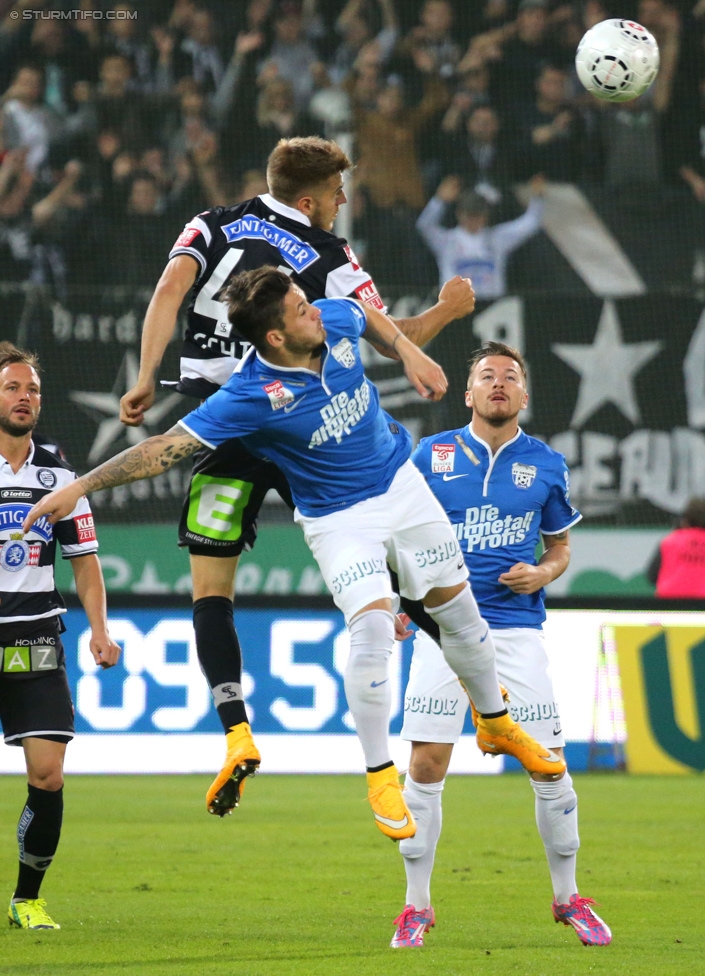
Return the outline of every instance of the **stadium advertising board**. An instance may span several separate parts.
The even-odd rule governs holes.
[[[565,298],[558,295],[510,297],[478,305],[472,320],[452,323],[429,344],[428,352],[442,364],[450,381],[449,394],[437,405],[420,400],[398,365],[365,348],[368,372],[378,387],[383,407],[408,425],[414,438],[465,424],[469,417],[463,402],[468,352],[484,339],[500,339],[524,351],[530,370],[530,410],[522,415],[522,426],[564,453],[571,469],[573,498],[587,521],[626,525],[665,524],[705,482],[705,316],[701,300],[682,296],[653,294],[615,300],[573,296],[567,311]],[[118,421],[119,399],[136,380],[143,305],[124,296],[84,312],[54,304],[37,348],[44,362],[51,365],[44,378],[45,422],[61,416],[61,425],[46,432],[61,440],[69,460],[82,472],[146,434],[161,432],[193,405],[176,394],[160,390],[155,407],[148,412],[144,429],[124,428]],[[178,519],[188,466],[174,469],[156,479],[96,494],[92,502],[103,522],[143,522]],[[426,303],[412,294],[390,304],[397,317],[415,312]],[[170,345],[161,375],[174,380],[177,370],[178,341]]]
[[[124,649],[119,665],[108,671],[97,670],[88,649],[89,632],[84,612],[71,608],[66,616],[65,644],[70,685],[76,710],[76,738],[67,751],[67,771],[92,773],[211,772],[221,766],[223,747],[221,727],[198,663],[188,607],[139,609],[133,607],[110,612],[110,631]],[[365,766],[344,697],[343,674],[350,645],[341,615],[334,609],[287,609],[241,608],[236,617],[245,655],[243,687],[266,772],[359,772]],[[648,624],[658,637],[665,622],[685,634],[683,647],[696,646],[693,661],[701,661],[705,637],[705,614],[550,610],[546,626],[547,645],[572,770],[621,766],[626,735],[619,674],[609,628],[618,624],[634,634],[634,644],[651,640]],[[408,765],[409,744],[399,740],[412,647],[410,639],[397,647],[391,663],[393,756],[402,769]],[[514,761],[481,756],[474,743],[471,724],[466,720],[465,733],[454,753],[450,772],[497,773],[518,767]],[[24,772],[21,749],[0,748],[0,772]],[[680,700],[694,700],[682,667],[673,678]],[[629,720],[632,679],[628,661],[622,679],[627,682],[624,698]],[[697,740],[692,714],[684,723],[685,734]],[[699,702],[704,701],[701,666],[699,672]],[[431,701],[429,708],[443,708],[443,701]],[[700,639],[693,627],[703,628]]]
[[[626,751],[628,770],[637,773],[659,773],[682,774],[705,771],[705,627],[615,626],[613,632],[620,673],[627,732]]]

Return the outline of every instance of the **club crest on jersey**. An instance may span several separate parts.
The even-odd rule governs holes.
[[[512,478],[515,485],[520,488],[525,489],[529,488],[534,482],[537,472],[536,466],[516,462],[512,466]]]
[[[51,469],[43,468],[39,468],[37,471],[37,479],[42,486],[48,489],[53,489],[57,482],[56,476]]]
[[[21,571],[29,562],[30,554],[30,547],[28,543],[21,539],[11,538],[4,543],[0,549],[0,568],[12,573]]]
[[[279,409],[294,401],[295,397],[293,392],[284,386],[280,380],[276,380],[263,387],[269,398],[273,410]]]
[[[432,462],[431,469],[433,473],[452,472],[454,469],[455,445],[451,444],[432,444]]]
[[[346,368],[350,368],[354,366],[355,362],[355,351],[349,339],[345,337],[339,341],[336,345],[331,348],[331,352],[336,361]]]

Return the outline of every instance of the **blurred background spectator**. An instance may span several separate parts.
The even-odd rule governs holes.
[[[282,136],[317,134],[340,139],[357,163],[348,185],[351,202],[346,231],[381,285],[431,287],[437,273],[415,224],[443,177],[453,175],[492,204],[497,222],[518,215],[514,185],[540,172],[549,181],[574,183],[599,200],[600,191],[657,191],[705,202],[705,4],[700,0],[625,0],[618,10],[605,0],[477,0],[242,0],[163,0],[145,5],[126,0],[100,5],[101,17],[66,18],[55,0],[39,0],[32,17],[10,15],[25,11],[25,2],[6,10],[0,28],[0,280],[25,282],[37,275],[50,286],[67,280],[74,289],[117,282],[124,254],[126,280],[148,286],[170,236],[176,237],[184,221],[206,207],[236,202],[244,188],[259,187],[268,154]],[[581,89],[572,66],[575,48],[585,29],[614,14],[639,19],[658,37],[662,71],[651,91],[631,104],[600,104]],[[142,253],[136,228],[152,221],[155,261]],[[69,229],[76,222],[90,253],[81,262]]]
[[[656,586],[655,595],[660,598],[684,598],[701,599],[705,598],[705,498],[690,498],[679,523],[679,527],[663,539],[646,571],[647,579]]]

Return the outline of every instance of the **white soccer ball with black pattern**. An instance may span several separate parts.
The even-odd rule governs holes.
[[[591,94],[600,99],[615,102],[624,102],[632,100],[645,92],[656,78],[659,66],[659,50],[656,40],[648,30],[636,22],[620,19],[611,19],[599,23],[586,32],[578,45],[575,62],[578,76],[582,84]]]

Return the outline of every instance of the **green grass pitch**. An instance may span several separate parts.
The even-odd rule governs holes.
[[[571,929],[552,923],[551,894],[544,854],[533,821],[533,795],[523,776],[449,778],[444,797],[444,830],[437,858],[433,892],[438,924],[420,950],[390,950],[392,922],[404,903],[403,866],[395,845],[375,830],[366,800],[363,776],[260,776],[249,782],[241,809],[221,821],[204,812],[205,777],[69,777],[62,844],[42,890],[51,914],[62,924],[61,932],[33,933],[0,927],[0,975],[5,976],[329,976],[480,976],[577,976],[581,974],[679,976],[705,973],[705,926],[702,909],[705,886],[705,778],[639,778],[617,775],[575,776],[580,805],[582,847],[579,880],[582,893],[597,899],[615,937],[610,947],[584,948]],[[16,876],[15,826],[24,800],[24,779],[7,776],[0,791],[0,873],[8,902]]]

